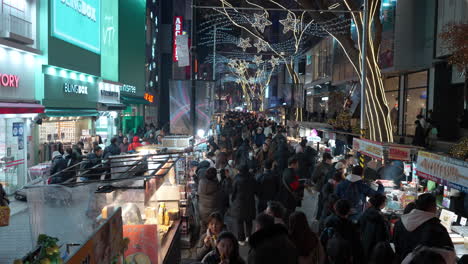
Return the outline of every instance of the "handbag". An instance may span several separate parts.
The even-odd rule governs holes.
[[[9,225],[10,215],[10,210],[9,206],[0,206],[0,226],[7,226]]]

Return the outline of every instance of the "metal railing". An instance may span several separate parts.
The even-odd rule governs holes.
[[[32,39],[32,23],[22,18],[18,15],[25,14],[12,7],[4,3],[2,8],[3,12],[0,16],[1,21],[0,26],[0,30],[9,32],[25,37]]]

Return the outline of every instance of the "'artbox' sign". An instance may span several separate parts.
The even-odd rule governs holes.
[[[16,75],[8,74],[4,74],[0,73],[0,86],[7,87],[13,87],[18,88],[19,84],[19,77]]]
[[[177,41],[176,43],[177,36],[182,35],[183,29],[183,17],[181,16],[175,16],[174,21],[173,43],[173,59],[176,63],[179,60],[177,52]]]

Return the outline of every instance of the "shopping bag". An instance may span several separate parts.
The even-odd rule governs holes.
[[[7,226],[9,225],[10,215],[10,208],[7,206],[0,206],[0,226]]]

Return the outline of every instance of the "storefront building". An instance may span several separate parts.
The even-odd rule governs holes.
[[[121,86],[121,90],[120,97],[121,101],[126,107],[121,114],[121,127],[123,132],[126,133],[132,131],[136,133],[138,128],[144,127],[145,123],[144,115],[145,109],[145,105],[149,105],[151,103],[144,99],[144,95],[139,96],[137,92],[137,87],[130,85],[125,84]]]
[[[4,187],[8,195],[29,182],[27,168],[35,163],[36,156],[33,150],[34,143],[32,133],[38,114],[43,113],[45,109],[35,99],[35,72],[39,62],[40,51],[36,49],[36,1],[0,1],[0,131],[0,182]]]
[[[122,85],[118,83],[106,80],[102,80],[99,82],[98,101],[98,105],[99,117],[96,121],[96,134],[101,136],[102,140],[106,141],[109,145],[110,140],[113,136],[117,135],[119,128],[119,120],[118,118],[121,113],[126,107],[125,105],[120,102],[120,90]]]
[[[39,143],[40,161],[47,161],[51,159],[51,154],[58,149],[59,143],[63,144],[64,149],[73,145],[80,141],[85,142],[85,148],[89,150],[92,140],[92,136],[96,134],[96,131],[94,122],[99,115],[97,109],[98,77],[53,66],[43,66],[44,82],[44,98],[41,103],[45,106],[45,111],[39,131]]]

